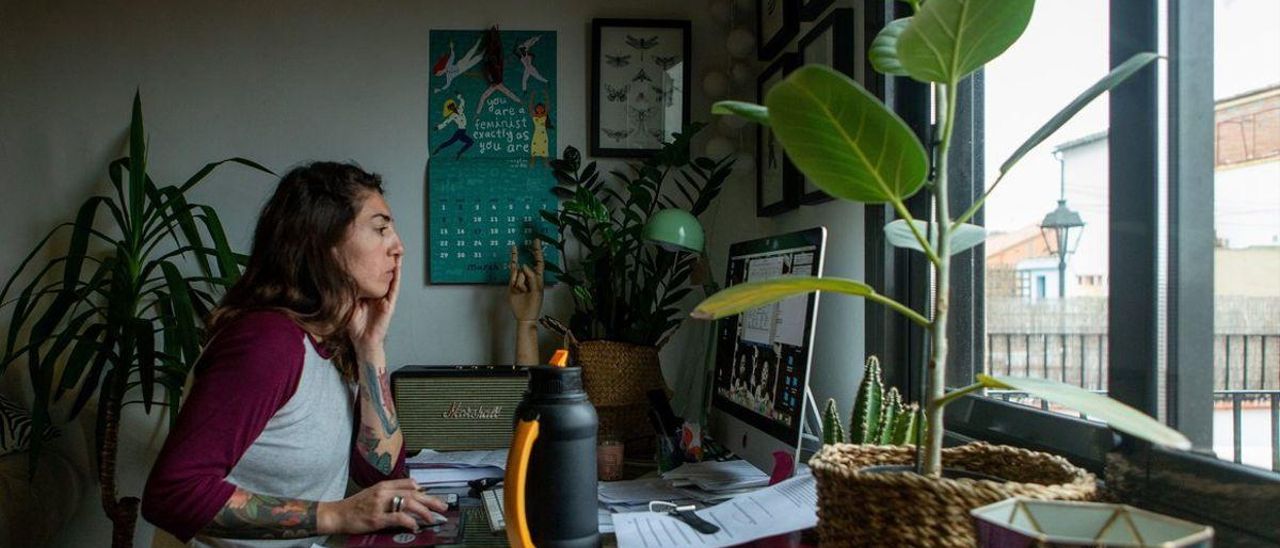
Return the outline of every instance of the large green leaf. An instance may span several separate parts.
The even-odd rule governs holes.
[[[75,386],[83,375],[85,367],[94,356],[105,351],[99,343],[98,339],[105,330],[105,324],[95,323],[87,328],[76,343],[69,356],[61,375],[54,399],[59,399],[65,391]]]
[[[769,110],[765,107],[757,104],[739,101],[726,100],[714,103],[711,112],[716,115],[735,115],[764,126],[770,126]]]
[[[98,206],[108,199],[101,197],[92,197],[84,202],[78,212],[63,266],[62,285],[61,291],[33,326],[30,337],[34,341],[41,341],[50,334],[76,301],[77,282],[80,278],[90,236]]]
[[[1105,421],[1109,427],[1151,442],[1183,450],[1191,449],[1191,443],[1184,435],[1141,412],[1123,403],[1078,387],[1047,379],[1000,376],[995,377],[979,374],[978,381],[988,388],[1014,390],[1027,393],[1034,397],[1071,408],[1091,418]]]
[[[739,284],[720,291],[701,302],[691,314],[693,318],[707,320],[718,319],[777,302],[793,296],[806,294],[815,291],[827,291],[862,297],[889,306],[921,326],[929,322],[917,313],[889,298],[877,293],[867,284],[853,280],[829,277],[792,276],[764,281]]]
[[[204,205],[194,206],[203,213],[197,216],[205,225],[206,231],[212,240],[217,253],[216,257],[220,275],[225,285],[229,286],[237,280],[241,272],[239,266],[231,249],[216,211],[212,207]]]
[[[1105,76],[1078,96],[1043,125],[1016,150],[1000,167],[1000,173],[1004,174],[1024,156],[1060,128],[1093,100],[1103,93],[1112,89],[1122,83],[1139,70],[1158,58],[1157,53],[1137,53],[1116,67]]]
[[[828,195],[868,203],[900,202],[918,191],[925,182],[928,166],[925,150],[905,123],[862,87],[847,76],[824,66],[810,65],[799,69],[771,90],[766,101],[773,130],[796,166]]]
[[[883,74],[897,76],[904,76],[908,75],[898,57],[898,43],[902,33],[910,23],[911,17],[893,20],[881,30],[871,44],[868,54],[868,58],[875,70]]]
[[[970,224],[963,224],[951,228],[948,239],[950,243],[949,252],[954,255],[982,243],[985,239],[986,233],[983,227]],[[887,240],[894,246],[923,252],[923,248],[913,234],[906,220],[898,219],[884,226],[884,230]],[[913,220],[915,225],[921,234],[927,234],[931,245],[937,250],[937,231],[931,229],[929,221]]]
[[[945,83],[954,83],[1000,55],[1021,36],[1028,24],[1034,7],[1034,0],[931,0],[924,3],[900,36],[897,50],[898,58],[906,72],[919,81]]]

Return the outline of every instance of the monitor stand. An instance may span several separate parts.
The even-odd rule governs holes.
[[[799,450],[800,462],[805,463],[822,447],[822,422],[815,399],[810,389],[806,385],[801,422],[801,438]],[[793,476],[798,463],[792,461],[795,453],[787,454],[781,451],[775,451],[774,456],[775,460],[773,469],[770,473],[770,485],[778,483]]]

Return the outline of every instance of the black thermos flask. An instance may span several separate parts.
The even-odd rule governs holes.
[[[508,540],[514,548],[594,548],[599,546],[596,448],[598,417],[583,388],[581,367],[536,366],[531,368],[528,388],[515,413],[515,430],[508,458],[504,490],[504,516]]]

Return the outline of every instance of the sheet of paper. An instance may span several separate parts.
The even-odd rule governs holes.
[[[428,464],[440,466],[473,467],[492,466],[501,469],[505,469],[508,453],[507,449],[469,451],[453,451],[441,452],[428,449],[424,449],[414,456],[406,459],[406,464],[411,466]]]
[[[599,501],[607,503],[639,503],[646,504],[652,500],[669,501],[676,499],[685,498],[686,494],[679,489],[673,487],[667,480],[660,478],[645,478],[636,480],[603,482],[599,482]]]
[[[712,535],[701,534],[683,522],[667,514],[644,512],[614,514],[613,520],[619,548],[656,548],[672,546],[702,547],[709,548],[729,546],[812,527],[817,524],[816,505],[816,484],[812,474],[795,477],[770,487],[735,497],[716,506],[697,511],[697,515],[721,527],[720,531]]]
[[[453,468],[449,467],[437,468],[410,468],[409,472],[412,479],[423,485],[463,484],[472,480],[484,478],[501,478],[505,474],[501,469],[487,466],[475,468]]]

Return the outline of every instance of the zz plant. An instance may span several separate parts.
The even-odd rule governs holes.
[[[169,406],[172,426],[188,372],[199,356],[203,337],[202,322],[222,292],[237,280],[247,256],[232,252],[216,211],[211,206],[187,202],[186,193],[224,162],[234,162],[271,175],[271,171],[251,161],[237,157],[208,164],[180,185],[158,186],[146,172],[148,160],[140,94],[134,96],[127,155],[109,163],[107,171],[115,196],[92,196],[81,205],[74,221],[59,224],[33,248],[0,290],[0,306],[11,307],[4,349],[0,357],[0,374],[14,362],[27,365],[34,396],[32,420],[36,432],[51,422],[51,406],[65,395],[73,396],[68,419],[74,419],[93,396],[97,395],[96,455],[104,510],[113,523],[113,546],[129,546],[132,541],[139,500],[135,497],[116,498],[115,465],[120,416],[124,405],[141,404],[148,414],[156,406]],[[42,250],[55,255],[32,275],[27,268]],[[32,437],[30,468],[32,476],[38,463],[41,436]],[[54,250],[51,238],[69,229],[67,248]]]
[[[680,253],[645,244],[642,237],[643,226],[654,213],[665,208],[683,208],[696,217],[705,212],[719,194],[732,168],[732,160],[691,156],[691,139],[705,124],[695,123],[661,148],[658,153],[630,167],[630,173],[612,170],[613,182],[602,176],[594,161],[582,168],[580,151],[569,146],[561,158],[550,162],[558,182],[553,191],[564,200],[560,212],[542,211],[541,216],[558,230],[556,237],[539,233],[537,238],[554,247],[567,262],[564,268],[548,263],[547,269],[570,288],[576,306],[568,326],[578,339],[605,339],[640,345],[662,345],[681,321],[680,301],[692,291],[690,280],[698,261],[698,254]],[[580,252],[575,266],[568,265],[566,250],[570,240],[576,240]]]
[[[926,331],[931,352],[919,378],[928,379],[920,472],[935,477],[940,474],[944,405],[961,397],[985,389],[1012,389],[1072,408],[1109,424],[1112,428],[1164,445],[1187,449],[1191,444],[1184,436],[1130,407],[1076,387],[1048,380],[978,375],[977,382],[949,393],[944,385],[948,351],[947,330],[952,255],[983,242],[985,230],[968,222],[1016,163],[1096,97],[1119,84],[1158,58],[1153,53],[1140,53],[1122,63],[1053,116],[1009,156],[985,194],[966,211],[953,218],[948,197],[948,163],[957,103],[956,92],[959,82],[1008,49],[1024,32],[1034,7],[1034,0],[911,0],[914,15],[891,22],[875,38],[868,54],[875,69],[887,75],[909,77],[931,85],[936,110],[933,144],[927,148],[896,114],[851,78],[822,66],[803,66],[769,91],[764,105],[727,101],[716,103],[712,113],[738,115],[770,127],[798,168],[832,197],[870,204],[890,204],[899,218],[883,228],[891,244],[924,253],[933,269],[936,286],[931,309],[921,313],[877,292],[864,282],[840,278],[796,277],[737,285],[706,299],[694,311],[695,318],[715,319],[811,291],[829,291],[861,297],[895,310]],[[932,192],[935,203],[933,222],[914,219],[903,203],[922,189]]]

